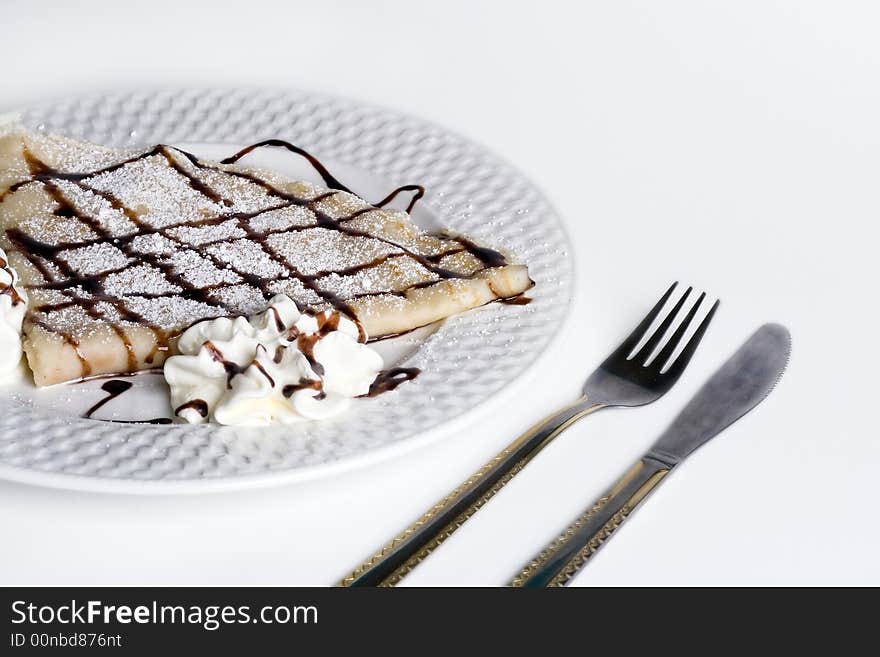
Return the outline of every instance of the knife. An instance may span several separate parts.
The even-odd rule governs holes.
[[[510,586],[523,587],[565,586],[671,471],[694,451],[758,405],[772,390],[787,366],[791,348],[790,334],[786,328],[777,324],[765,324],[757,330],[701,388],[644,456],[617,481],[610,489],[582,514],[556,539],[530,561],[510,582]]]

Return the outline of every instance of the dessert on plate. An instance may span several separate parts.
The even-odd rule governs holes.
[[[170,357],[196,357],[206,342],[180,345],[181,334],[203,321],[251,316],[250,329],[237,325],[245,334],[275,326],[270,342],[278,350],[296,344],[304,380],[320,379],[322,365],[314,359],[314,345],[343,324],[352,340],[360,343],[405,332],[495,300],[517,297],[533,285],[523,264],[511,264],[498,252],[450,234],[429,234],[415,225],[406,211],[373,206],[345,188],[313,158],[291,144],[274,140],[260,145],[283,146],[308,158],[325,180],[323,187],[239,163],[253,146],[222,162],[205,161],[174,147],[162,145],[138,150],[117,150],[57,136],[8,129],[0,135],[0,237],[3,303],[14,310],[22,331],[22,345],[36,385],[43,386],[99,375],[128,373],[161,366]],[[233,373],[227,365],[228,383],[259,359],[252,354]],[[324,393],[308,381],[300,389],[315,397]],[[266,353],[263,361],[283,363],[286,356]],[[229,359],[214,357],[220,367]]]

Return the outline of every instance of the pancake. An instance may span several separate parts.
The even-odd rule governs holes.
[[[28,293],[29,307],[23,325],[23,346],[36,383],[42,386],[96,375],[126,373],[160,366],[175,350],[176,337],[195,322],[211,318],[254,314],[265,309],[275,294],[288,294],[303,310],[335,309],[357,321],[364,340],[399,334],[496,300],[515,297],[533,285],[525,266],[511,263],[500,253],[459,236],[425,233],[405,211],[373,206],[346,189],[307,154],[284,142],[271,141],[307,156],[324,176],[325,186],[294,180],[272,172],[248,167],[237,162],[250,148],[222,163],[203,160],[166,144],[138,150],[117,150],[56,136],[15,131],[0,137],[0,244]]]

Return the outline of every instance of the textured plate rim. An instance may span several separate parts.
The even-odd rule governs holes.
[[[465,426],[481,414],[488,405],[501,402],[515,391],[517,382],[542,365],[552,353],[552,348],[569,329],[576,296],[576,261],[574,257],[574,245],[562,217],[542,191],[515,166],[478,142],[440,124],[395,109],[345,96],[290,87],[203,87],[120,88],[79,96],[55,98],[21,108],[18,112],[35,111],[65,102],[94,99],[138,93],[172,94],[176,93],[217,94],[242,92],[289,95],[304,98],[341,102],[351,106],[379,112],[438,131],[477,151],[493,164],[501,166],[528,184],[555,220],[555,227],[567,248],[565,253],[567,302],[559,313],[555,329],[548,331],[541,347],[533,352],[532,358],[515,376],[459,414],[403,439],[325,462],[269,471],[257,474],[237,474],[191,478],[141,479],[61,472],[11,465],[0,461],[0,480],[35,486],[84,492],[141,495],[163,495],[216,493],[293,484],[336,475],[359,468],[368,467],[420,449]]]

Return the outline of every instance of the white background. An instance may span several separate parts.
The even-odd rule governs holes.
[[[577,248],[578,290],[572,321],[553,349],[550,365],[517,381],[478,414],[471,428],[393,460],[308,484],[198,497],[133,497],[63,492],[0,482],[0,584],[331,584],[534,421],[577,393],[580,383],[672,279],[682,279],[723,298],[722,309],[685,377],[661,402],[637,411],[603,411],[570,429],[406,581],[416,585],[501,584],[641,453],[715,367],[760,323],[774,319],[790,326],[795,346],[789,373],[767,401],[683,465],[576,580],[579,585],[662,584],[880,584],[880,530],[876,506],[880,445],[875,408],[878,389],[877,228],[880,194],[880,46],[877,4],[837,2],[436,2],[422,6],[413,2],[18,2],[2,0],[0,111],[67,95],[129,87],[242,86],[296,87],[346,95],[420,115],[478,140],[531,176],[563,215]]]

